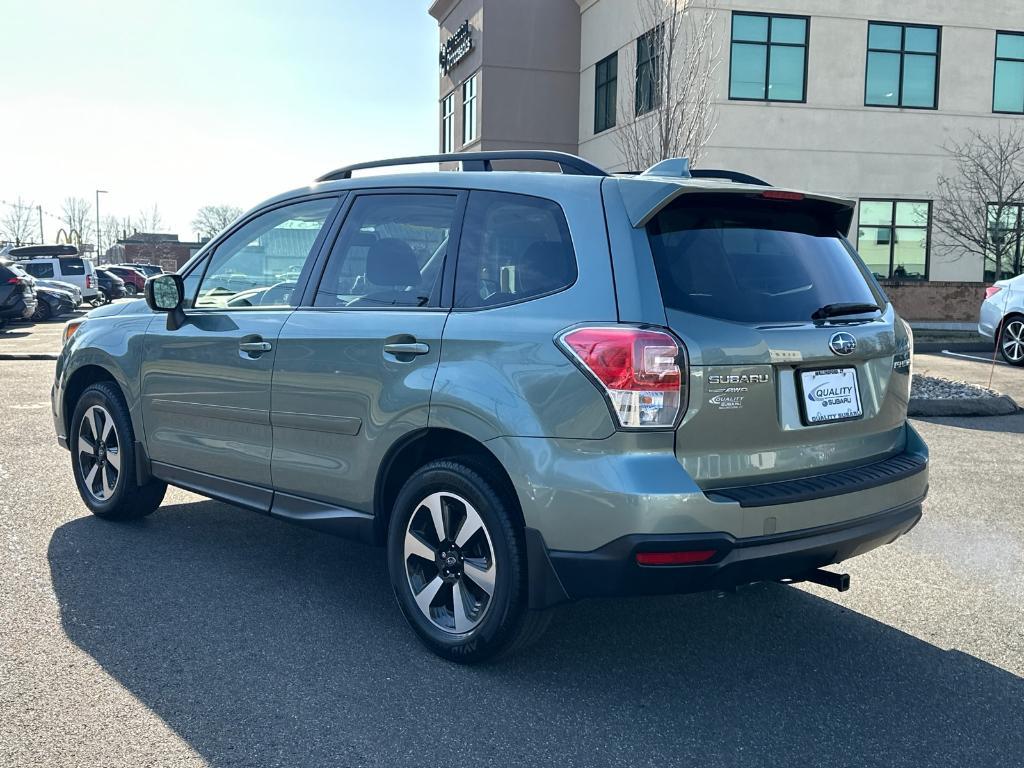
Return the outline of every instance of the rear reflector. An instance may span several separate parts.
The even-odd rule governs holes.
[[[640,565],[654,566],[665,565],[681,565],[701,563],[708,561],[715,556],[717,550],[690,550],[688,551],[660,552],[640,552],[636,554],[636,562]]]
[[[804,199],[803,193],[780,190],[768,190],[763,192],[762,193],[762,197],[768,199],[795,201],[800,201]]]
[[[675,423],[682,401],[683,374],[678,362],[681,350],[674,337],[665,331],[625,326],[598,326],[578,328],[562,335],[558,340],[565,352],[581,363],[584,369],[604,391],[620,427],[667,427]]]
[[[987,299],[998,293],[1002,290],[1002,287],[993,285],[986,288],[985,294],[985,298]]]

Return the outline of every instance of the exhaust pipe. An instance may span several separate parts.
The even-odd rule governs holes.
[[[836,573],[819,568],[809,572],[803,576],[801,580],[811,582],[843,592],[847,591],[850,586],[850,576],[846,573]]]

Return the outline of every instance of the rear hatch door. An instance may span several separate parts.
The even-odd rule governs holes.
[[[676,454],[691,476],[706,490],[764,483],[822,474],[887,458],[903,450],[909,389],[910,333],[844,236],[852,203],[742,186],[737,192],[697,192],[678,196],[649,216],[646,227],[668,325],[686,344],[690,367],[687,411],[677,431]]]

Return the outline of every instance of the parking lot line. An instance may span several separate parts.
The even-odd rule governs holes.
[[[943,350],[941,354],[954,357],[981,361],[1009,367],[1008,364],[993,357],[987,357],[954,352],[947,350]]]

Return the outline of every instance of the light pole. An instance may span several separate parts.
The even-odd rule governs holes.
[[[96,189],[96,247],[97,250],[96,259],[97,264],[101,263],[100,258],[102,252],[101,247],[100,213],[99,208],[99,198],[100,194],[106,194],[107,190]]]

